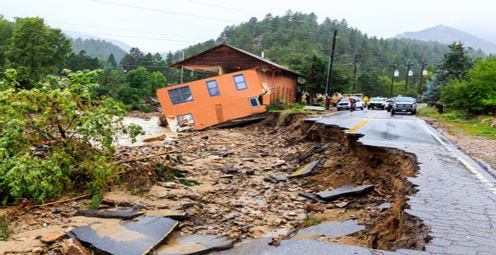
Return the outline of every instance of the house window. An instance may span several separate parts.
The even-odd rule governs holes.
[[[192,114],[190,113],[191,114],[186,114],[177,116],[178,125],[179,127],[183,127],[194,126],[194,120]]]
[[[247,84],[246,82],[243,74],[241,74],[233,77],[237,90],[242,90],[247,88]]]
[[[260,103],[257,97],[253,97],[249,98],[249,101],[252,108],[255,108],[260,106]]]
[[[172,89],[168,91],[169,93],[170,99],[173,105],[174,105],[191,101],[193,101],[193,97],[189,86],[185,86],[185,87],[178,88],[176,89]]]
[[[220,91],[217,83],[216,80],[211,80],[213,81],[207,81],[206,83],[208,91],[210,95],[211,96],[215,96],[220,95]]]

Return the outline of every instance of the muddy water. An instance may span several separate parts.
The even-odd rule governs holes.
[[[164,135],[168,138],[172,138],[176,135],[167,128],[162,127],[158,125],[159,121],[159,117],[152,117],[148,119],[139,118],[135,117],[124,117],[123,123],[127,125],[132,124],[136,124],[142,127],[145,133],[145,135],[138,136],[135,143],[133,144],[128,134],[121,134],[117,136],[117,146],[140,146],[148,144],[142,141],[148,138],[158,137]]]

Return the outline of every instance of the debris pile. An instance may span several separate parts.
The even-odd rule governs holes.
[[[211,130],[181,134],[175,137],[139,146],[121,148],[114,159],[126,169],[123,178],[126,182],[120,187],[114,187],[104,194],[98,210],[87,210],[88,199],[65,203],[55,208],[46,207],[32,210],[18,217],[19,222],[26,221],[14,230],[13,241],[20,242],[22,233],[26,236],[43,235],[48,232],[65,233],[75,239],[57,240],[48,246],[34,237],[35,246],[56,253],[61,250],[78,249],[77,239],[86,247],[115,254],[127,250],[121,243],[146,243],[139,251],[157,248],[158,255],[217,250],[231,247],[233,243],[244,242],[255,238],[284,239],[305,237],[317,240],[390,250],[405,248],[420,250],[428,239],[426,229],[417,218],[405,214],[406,197],[416,192],[406,178],[415,174],[416,162],[413,156],[397,150],[364,146],[349,138],[339,128],[318,126],[301,121],[308,116],[296,114],[282,118],[276,115],[270,115],[259,123],[240,128]],[[326,228],[337,224],[347,230],[338,235],[327,234]],[[94,240],[102,231],[111,237],[115,244],[108,240]],[[299,230],[310,226],[310,230]]]

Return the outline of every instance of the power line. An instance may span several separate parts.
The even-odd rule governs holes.
[[[146,39],[150,40],[169,41],[177,42],[196,43],[202,43],[199,41],[192,41],[178,40],[161,38],[143,37],[135,36],[121,35],[104,33],[86,32],[75,31],[67,30],[61,30],[65,32],[75,33],[86,34],[103,35],[108,36],[123,37],[127,38]]]
[[[235,21],[229,20],[211,17],[204,16],[191,14],[179,12],[170,11],[145,7],[139,6],[130,5],[112,2],[110,2],[99,0],[92,0],[99,3],[101,3],[111,5],[126,7],[131,8],[146,10],[151,11],[167,13],[177,15],[190,17],[197,18],[212,20],[218,21],[229,22],[238,23]]]
[[[237,21],[223,19],[212,17],[197,15],[179,12],[168,11],[164,10],[151,8],[147,7],[130,5],[118,3],[104,1],[102,0],[92,0],[99,3],[101,3],[111,5],[113,5],[130,8],[140,9],[150,11],[160,12],[172,14],[177,15],[185,16],[193,18],[198,18],[212,20],[217,21],[221,21],[235,23],[241,23]],[[271,26],[267,26],[275,29],[282,30],[297,32],[303,33],[320,35],[320,33],[316,32],[304,31],[275,27]]]
[[[102,29],[115,30],[127,32],[140,33],[145,34],[149,34],[165,36],[183,38],[199,39],[204,40],[210,40],[206,38],[197,37],[185,36],[181,35],[165,34],[161,33],[149,32],[134,30],[116,28],[99,26],[91,25],[79,24],[75,23],[71,23],[59,21],[48,20],[44,19],[45,21],[49,23],[62,24],[76,26],[86,27]],[[15,18],[15,16],[5,15],[4,16],[4,17]]]

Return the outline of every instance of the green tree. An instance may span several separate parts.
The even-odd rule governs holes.
[[[152,73],[150,78],[151,88],[151,95],[154,96],[156,95],[155,90],[161,88],[165,87],[166,83],[166,79],[164,75],[160,72],[156,71]]]
[[[68,58],[67,62],[66,67],[72,71],[89,70],[93,70],[101,68],[101,66],[98,58],[94,57],[88,56],[84,50],[82,50],[77,54],[71,53]]]
[[[130,52],[125,55],[122,59],[120,63],[120,64],[124,70],[129,71],[136,68],[140,67],[141,64],[143,60],[144,56],[143,52],[138,48],[134,47],[130,49]]]
[[[474,67],[467,72],[466,79],[454,79],[442,89],[442,102],[456,109],[464,110],[469,112],[476,113],[483,112],[490,109],[490,107],[496,107],[496,57],[491,57],[485,60],[480,60],[476,62]]]
[[[9,69],[6,73],[6,77],[0,84],[0,196],[4,204],[18,198],[30,198],[40,202],[61,196],[74,188],[83,189],[104,189],[115,182],[121,169],[112,162],[112,156],[115,152],[113,145],[116,134],[123,132],[129,133],[133,138],[141,132],[141,128],[135,125],[125,126],[122,122],[126,112],[122,105],[111,99],[98,97],[91,91],[100,85],[96,83],[102,70],[73,72],[63,71],[63,77],[49,76],[37,86],[30,90],[18,88],[17,74],[15,70]]]
[[[71,51],[71,45],[69,39],[66,38],[59,29],[53,29],[45,25],[43,19],[39,18],[16,18],[15,24],[12,36],[9,42],[9,48],[6,53],[8,61],[8,67],[18,70],[18,80],[22,86],[33,86],[35,81],[39,81],[44,75],[54,73],[61,69]]]
[[[110,54],[107,60],[107,63],[110,67],[115,68],[117,67],[117,63],[113,53],[110,53]]]
[[[387,80],[381,79],[377,73],[373,72],[364,72],[359,75],[357,79],[357,84],[360,92],[370,97],[385,96],[389,95],[388,88],[390,87],[388,83],[389,79]]]
[[[12,36],[14,28],[14,23],[4,19],[1,15],[0,17],[0,72],[2,73],[5,68],[6,62],[6,53],[8,49],[9,44],[9,40]]]

